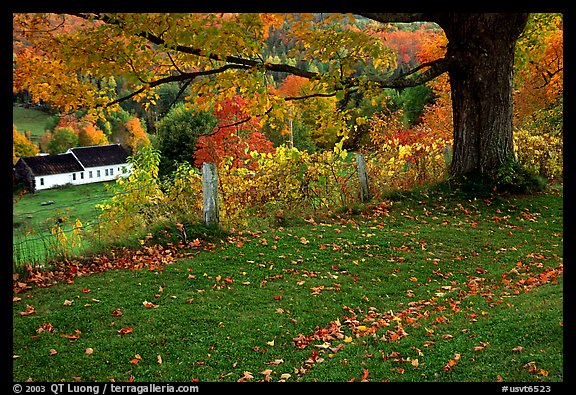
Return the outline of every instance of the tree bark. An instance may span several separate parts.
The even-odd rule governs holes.
[[[453,157],[450,170],[452,175],[456,177],[472,174],[489,174],[497,170],[509,155],[513,155],[514,151],[512,134],[513,80],[514,51],[516,41],[526,25],[528,14],[484,14],[454,14],[445,16],[440,24],[444,30],[448,39],[447,56],[449,63],[448,72],[450,80],[453,111],[454,134]]]

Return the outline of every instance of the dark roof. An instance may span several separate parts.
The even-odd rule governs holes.
[[[84,170],[82,166],[70,152],[65,154],[51,155],[27,157],[18,159],[23,163],[17,165],[22,167],[22,164],[26,164],[35,176],[69,173]]]
[[[14,167],[17,169],[29,168],[34,176],[48,175],[83,171],[87,168],[120,164],[127,163],[128,153],[118,144],[111,144],[113,145],[99,146],[79,147],[69,149],[65,154],[36,156],[20,158]]]
[[[125,163],[127,162],[128,153],[118,144],[111,144],[113,145],[81,147],[72,148],[68,151],[75,155],[85,168],[91,167],[104,166]]]

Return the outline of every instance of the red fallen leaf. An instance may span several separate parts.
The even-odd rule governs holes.
[[[319,353],[318,350],[314,349],[313,348],[310,358],[312,361],[316,361],[317,358]]]
[[[364,369],[363,375],[361,381],[365,381],[367,378],[369,374],[369,370],[368,369]]]
[[[119,331],[118,329],[118,334],[119,336],[127,334],[132,332],[133,331],[131,327],[127,327],[123,328],[122,327]]]
[[[39,334],[45,331],[49,332],[53,332],[52,331],[54,328],[50,323],[46,324],[47,323],[44,323],[35,331]]]
[[[20,315],[23,316],[27,316],[31,314],[35,313],[35,308],[33,306],[27,305],[27,310],[23,312],[20,312]]]
[[[274,298],[276,300],[281,300],[284,298],[280,295],[275,295]]]
[[[78,330],[76,334],[71,334],[69,335],[65,334],[61,334],[61,337],[63,337],[67,338],[71,340],[76,340],[80,338],[79,332]]]
[[[120,309],[119,308],[115,310],[114,310],[112,314],[112,316],[118,317],[116,316],[121,316],[123,315]]]
[[[131,374],[128,380],[125,381],[128,382],[133,382],[134,380],[134,378]]]
[[[82,291],[84,293],[89,293],[90,291],[91,290],[87,288],[83,288]]]

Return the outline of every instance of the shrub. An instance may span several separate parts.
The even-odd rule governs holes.
[[[543,177],[549,178],[563,176],[563,143],[560,136],[544,131],[540,131],[523,129],[519,129],[514,132],[514,141],[517,153],[518,161],[521,164],[528,170]]]

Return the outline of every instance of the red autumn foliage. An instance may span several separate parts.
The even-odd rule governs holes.
[[[242,167],[244,160],[249,158],[249,151],[273,152],[274,148],[272,142],[260,132],[260,120],[247,114],[245,108],[249,102],[236,94],[233,98],[217,104],[213,113],[218,119],[217,128],[210,135],[200,136],[197,147],[195,165],[200,167],[203,162],[210,162],[218,165],[227,157],[232,157],[232,167]]]

